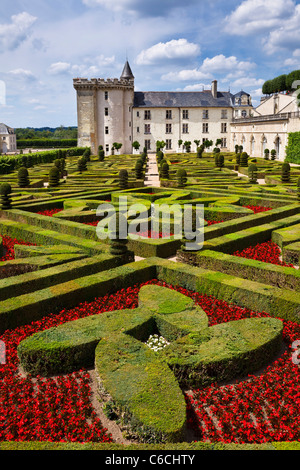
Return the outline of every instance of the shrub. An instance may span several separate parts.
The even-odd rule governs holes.
[[[215,166],[220,169],[224,167],[224,155],[223,155],[219,153],[218,152],[215,156]]]
[[[253,163],[251,163],[248,168],[248,173],[249,181],[252,185],[253,184],[257,183],[257,166]]]
[[[286,148],[286,160],[287,162],[296,163],[300,164],[300,132],[294,132],[288,134],[288,144]]]
[[[177,186],[181,188],[182,187],[184,187],[187,181],[187,173],[185,169],[181,168],[179,169],[178,169],[176,173],[177,181]]]
[[[269,149],[265,149],[264,152],[264,158],[265,160],[269,160],[269,156],[270,152]]]
[[[281,175],[281,181],[284,183],[286,183],[290,181],[290,167],[289,163],[286,162],[282,164]]]
[[[297,193],[298,199],[300,202],[300,176],[297,181]]]
[[[157,161],[159,164],[164,157],[164,153],[160,150],[158,150],[157,155]]]
[[[203,152],[204,152],[204,148],[205,148],[203,144],[201,146],[197,148],[197,158],[202,158]]]
[[[142,173],[143,165],[141,161],[139,159],[136,163],[135,168],[135,173],[136,179],[141,179],[142,177]]]
[[[275,149],[272,149],[271,152],[271,159],[273,162],[276,158],[277,153]]]
[[[248,167],[248,158],[249,158],[247,153],[246,152],[242,152],[241,154],[240,163],[241,167]]]
[[[1,205],[1,209],[3,210],[7,210],[11,209],[11,203],[12,201],[10,195],[12,191],[10,184],[6,183],[2,183],[0,186]]]
[[[128,189],[128,173],[126,169],[121,169],[119,173],[119,185],[121,189]]]
[[[49,186],[52,187],[56,187],[59,185],[60,175],[59,169],[55,166],[54,166],[50,169],[49,176]]]
[[[169,166],[167,162],[166,162],[162,164],[161,169],[161,177],[164,179],[169,179]]]
[[[236,160],[236,164],[239,165],[240,165],[240,153],[236,152],[235,158]]]
[[[98,150],[98,157],[99,161],[102,161],[100,162],[104,161],[105,155],[105,153],[103,149],[104,148]]]
[[[78,159],[77,166],[78,171],[81,173],[85,171],[87,171],[87,161],[85,157],[82,157]]]
[[[29,186],[30,185],[29,174],[27,168],[23,167],[21,167],[18,171],[18,184],[20,188],[24,188]]]

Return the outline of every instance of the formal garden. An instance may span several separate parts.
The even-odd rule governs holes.
[[[297,349],[300,342],[300,166],[280,162],[270,157],[253,159],[240,149],[233,153],[164,153],[159,149],[155,155],[160,183],[155,186],[147,185],[149,157],[147,153],[105,155],[100,147],[97,155],[91,155],[90,149],[76,147],[0,157],[0,352],[0,449],[120,449],[227,450],[231,449],[276,450],[300,449],[299,363]],[[191,232],[179,237],[183,213],[189,208]],[[120,226],[124,217],[127,229],[133,227],[138,236],[120,237]],[[199,205],[202,209],[201,227],[197,227],[196,216]],[[99,237],[99,227],[106,224],[106,238]],[[153,224],[153,206],[159,210],[157,224]],[[193,235],[196,241],[192,250],[188,247]],[[166,207],[173,207],[172,213],[166,213]]]

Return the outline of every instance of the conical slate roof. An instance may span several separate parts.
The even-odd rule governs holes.
[[[132,71],[128,62],[129,61],[126,61],[122,74],[120,78],[123,79],[134,79],[134,77]]]

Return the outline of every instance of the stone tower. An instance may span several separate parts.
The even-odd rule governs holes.
[[[122,153],[132,153],[132,108],[134,100],[134,78],[128,61],[126,61],[121,77],[112,79],[93,78],[89,80],[85,78],[77,78],[73,80],[73,85],[77,93],[78,147],[90,147],[93,154],[97,154],[98,146],[102,145],[106,154],[110,154],[114,142],[122,143]]]

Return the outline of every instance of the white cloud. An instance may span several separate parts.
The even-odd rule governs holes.
[[[239,87],[240,89],[247,88],[257,86],[261,86],[263,85],[265,81],[264,79],[260,79],[245,77],[235,80],[233,83],[230,84],[232,88],[238,89]]]
[[[293,0],[244,0],[230,15],[225,18],[225,31],[230,34],[244,36],[262,32],[267,32],[281,27],[284,20],[293,16],[295,12],[295,4]]]
[[[203,63],[201,67],[201,71],[212,74],[232,72],[232,73],[239,72],[244,71],[242,72],[248,71],[252,69],[257,65],[252,62],[240,61],[235,56],[225,57],[222,53],[212,58],[206,58]]]
[[[206,85],[202,83],[196,83],[196,84],[184,86],[183,91],[202,91],[207,88],[207,85]],[[180,91],[182,90],[177,90]]]
[[[51,64],[51,65],[48,70],[49,73],[54,75],[69,72],[71,69],[71,64],[66,62],[58,62]]]
[[[277,51],[285,49],[289,51],[289,52],[293,50],[299,51],[300,37],[300,5],[298,4],[295,8],[293,15],[289,18],[283,19],[279,27],[270,32],[269,36],[264,40],[264,47],[267,53],[270,54],[276,53]]]
[[[137,57],[136,62],[139,65],[149,65],[161,60],[172,59],[182,59],[189,58],[197,56],[200,52],[200,48],[197,44],[189,42],[185,39],[180,39],[176,40],[172,40],[165,43],[161,42],[145,50],[141,51]]]
[[[184,81],[205,80],[214,78],[218,74],[224,76],[224,74],[229,74],[229,76],[243,76],[247,72],[256,67],[256,63],[245,61],[239,61],[235,56],[225,57],[222,53],[212,58],[206,58],[198,69],[189,69],[176,72],[171,72],[162,76],[162,80],[173,81]]]
[[[22,69],[24,68],[19,68],[10,71],[9,74],[15,78],[25,80],[23,79],[30,80],[36,80],[36,76],[30,70]]]
[[[72,64],[68,62],[59,61],[59,62],[52,63],[48,69],[48,73],[52,75],[68,74],[72,74],[74,76],[84,76],[88,77],[92,76],[94,77],[99,74],[102,68],[108,66],[112,65],[115,61],[115,57],[106,57],[102,55],[92,58],[85,58],[84,63],[80,64]]]
[[[7,24],[0,24],[0,50],[4,51],[16,49],[24,40],[26,40],[30,32],[30,29],[37,19],[37,17],[35,17],[26,12],[21,13],[16,15],[11,16],[11,23]]]
[[[180,81],[185,81],[202,80],[209,79],[213,77],[211,75],[207,73],[203,73],[201,70],[197,69],[185,69],[187,70],[183,70],[176,72],[170,72],[166,74],[162,75],[161,79],[165,81],[169,81],[173,82]]]

